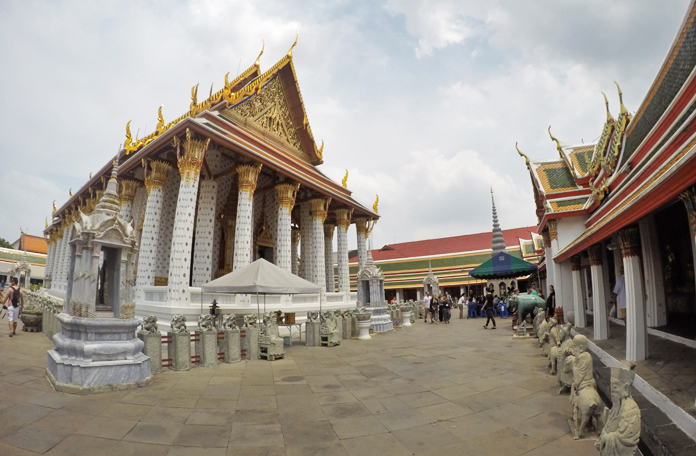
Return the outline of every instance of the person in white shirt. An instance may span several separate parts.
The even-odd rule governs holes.
[[[458,301],[459,311],[460,309],[459,318],[462,319],[464,318],[464,309],[466,302],[466,298],[463,294],[459,299]]]
[[[613,291],[617,296],[618,312],[618,316],[624,320],[625,320],[626,316],[626,294],[625,281],[624,270],[622,266],[619,271],[621,275],[617,280]]]
[[[430,309],[431,297],[430,292],[426,292],[424,299],[425,312],[424,315],[424,320],[427,324],[427,317],[430,313]],[[431,321],[432,323],[432,319],[431,317]]]

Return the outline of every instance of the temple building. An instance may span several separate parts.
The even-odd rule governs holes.
[[[492,252],[491,231],[443,238],[392,244],[371,251],[375,264],[384,272],[385,292],[388,302],[395,297],[398,301],[421,300],[425,290],[433,291],[428,277],[434,277],[440,292],[449,292],[453,297],[472,292],[476,295],[483,295],[488,281],[469,277],[468,272],[490,258]],[[541,236],[536,234],[537,226],[501,230],[505,250],[512,255],[537,264],[543,244]],[[534,277],[521,277],[514,281],[497,281],[492,284],[497,294],[502,294],[509,285],[520,286],[538,280]],[[357,255],[350,260],[351,287],[356,288],[355,277],[360,267]]]
[[[618,87],[618,117],[611,110],[605,96],[604,119],[597,142],[590,144],[563,144],[549,132],[555,149],[555,158],[534,161],[521,151],[531,177],[539,223],[538,228],[544,239],[546,284],[555,286],[558,302],[577,327],[591,326],[596,341],[617,337],[610,332],[610,320],[625,327],[625,358],[632,361],[645,360],[650,352],[647,333],[691,345],[696,335],[696,278],[694,273],[696,216],[696,119],[694,115],[696,103],[696,9],[693,1],[657,76],[634,115],[623,104],[621,91]]]
[[[133,139],[127,124],[124,148],[60,207],[54,207],[51,224],[44,231],[48,241],[46,276],[51,295],[63,298],[71,285],[68,280],[70,249],[74,249],[77,221],[93,212],[103,193],[114,162],[118,162],[120,214],[135,232],[138,252],[133,261],[121,260],[121,280],[135,282],[135,315],[156,315],[165,329],[173,314],[188,315],[191,323],[215,298],[221,307],[237,314],[256,312],[255,296],[202,294],[200,286],[261,257],[324,288],[321,297],[324,309],[356,305],[349,286],[347,237],[350,226],[355,225],[361,264],[367,259],[366,240],[378,218],[376,203],[371,210],[353,199],[345,178],[342,185],[330,180],[317,167],[323,163],[324,146],[316,144],[301,96],[293,64],[294,42],[288,54],[263,74],[258,60],[232,81],[226,77],[223,88],[199,102],[198,86],[192,87],[190,110],[166,124],[160,106],[156,131],[140,139]],[[289,312],[318,308],[320,296],[286,295],[266,297],[266,305]],[[338,250],[338,282],[333,283],[333,238]],[[109,295],[108,282],[99,273],[99,296]]]
[[[4,248],[0,248],[0,283],[8,283],[11,276],[11,271],[19,264],[25,261],[31,269],[31,284],[39,285],[43,283],[46,260],[47,248],[47,241],[42,237],[30,235],[22,232],[20,236],[13,244],[11,249]]]

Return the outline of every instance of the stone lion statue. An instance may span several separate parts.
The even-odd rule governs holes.
[[[319,321],[319,312],[317,311],[307,311],[307,321],[310,322],[315,322]]]
[[[212,315],[208,314],[200,314],[198,320],[198,328],[200,332],[209,331],[215,331],[213,324]]]
[[[250,314],[248,315],[244,315],[243,323],[243,327],[254,327],[254,328],[258,327],[258,323],[257,316],[254,314]]]
[[[186,317],[180,314],[176,314],[172,316],[171,325],[171,331],[177,333],[189,332],[186,323]]]
[[[158,334],[160,333],[157,322],[157,316],[151,315],[144,318],[142,325],[141,333],[152,334]]]
[[[223,317],[223,323],[222,321],[223,329],[226,330],[233,330],[238,329],[236,318],[235,314],[225,314]]]

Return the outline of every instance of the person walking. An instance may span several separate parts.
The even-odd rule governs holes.
[[[555,290],[553,285],[549,285],[549,295],[546,301],[546,306],[547,314],[548,318],[552,318],[555,314],[556,302]]]
[[[492,320],[493,325],[492,329],[496,329],[496,323],[494,317],[494,301],[493,290],[490,288],[488,288],[483,307],[486,311],[487,320],[485,326],[484,324],[484,329],[488,329],[488,325]]]
[[[430,312],[431,297],[430,292],[426,292],[424,299],[425,312],[424,313],[424,322],[428,323],[427,322],[427,318]],[[431,320],[432,322],[432,317]]]
[[[7,309],[7,313],[10,332],[10,337],[16,336],[16,331],[17,323],[20,311],[23,309],[24,297],[22,290],[19,290],[17,278],[13,277],[11,280],[11,286],[2,301],[4,309]],[[5,305],[9,302],[9,306]]]
[[[435,318],[435,317],[439,315],[439,306],[440,304],[438,295],[433,295],[430,305],[431,317],[431,324],[434,323],[439,324],[439,318],[437,322],[436,323]]]
[[[450,323],[451,314],[451,310],[453,302],[451,296],[447,294],[442,304],[443,310],[442,315],[443,313],[443,318],[445,323],[448,324]]]
[[[464,317],[463,312],[464,314],[464,308],[466,304],[466,298],[464,294],[462,294],[459,299],[458,301],[459,313],[459,319],[463,319]]]
[[[439,310],[438,314],[440,323],[445,321],[444,314],[444,305],[446,300],[446,296],[444,295],[440,295],[439,302]]]

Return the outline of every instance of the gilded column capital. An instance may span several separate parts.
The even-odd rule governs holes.
[[[247,192],[249,195],[249,201],[251,201],[258,181],[258,176],[262,168],[262,164],[254,165],[240,165],[236,168],[238,175],[239,182],[238,186],[239,192]]]
[[[324,231],[325,239],[333,239],[334,232],[336,227],[336,225],[332,224],[324,224],[323,227],[324,227]]]
[[[601,266],[603,263],[603,252],[604,246],[601,244],[595,244],[590,246],[588,250],[590,262],[590,266]]]
[[[183,143],[183,155],[180,151],[180,140],[176,135],[173,140],[174,147],[176,147],[177,163],[182,181],[183,179],[188,186],[191,181],[191,177],[193,177],[193,183],[196,184],[202,166],[205,154],[210,142],[210,138],[203,140],[194,140],[190,131],[187,127],[186,132],[186,138]]]
[[[549,233],[548,230],[545,230],[541,233],[545,249],[551,248],[551,238]]]
[[[153,161],[149,162],[150,171],[148,174],[148,162],[143,161],[145,179],[143,180],[149,196],[153,189],[162,189],[166,183],[167,175],[172,168],[169,164],[161,161]]]
[[[121,180],[120,185],[121,183],[121,190],[120,199],[122,204],[124,203],[131,202],[134,200],[136,192],[140,185],[140,182],[132,180]]]
[[[311,214],[312,218],[321,220],[323,224],[328,214],[328,209],[332,199],[330,198],[316,198],[311,200],[310,199],[311,207]]]
[[[581,256],[579,255],[574,255],[570,257],[571,265],[571,270],[574,271],[580,271],[581,269]]]
[[[289,211],[293,211],[292,210],[295,205],[296,198],[300,185],[299,183],[294,184],[286,183],[282,183],[275,186],[275,188],[277,193],[278,207],[286,208]]]
[[[635,226],[622,229],[618,232],[619,241],[622,257],[627,258],[625,257],[639,256],[641,251],[640,235],[639,228]]]
[[[549,220],[547,223],[548,228],[551,241],[552,240],[557,240],[557,220]]]
[[[358,234],[362,234],[365,238],[369,237],[373,229],[376,222],[375,220],[369,219],[363,217],[355,218],[356,229]]]
[[[337,209],[335,210],[337,226],[338,226],[347,230],[351,223],[352,214],[354,209]]]

